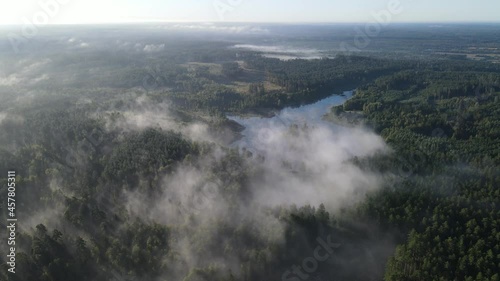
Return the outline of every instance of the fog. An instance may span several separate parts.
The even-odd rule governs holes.
[[[287,46],[269,45],[262,45],[242,44],[238,44],[233,47],[236,48],[250,50],[262,53],[264,57],[277,58],[281,60],[302,59],[309,59],[307,60],[316,59],[321,59],[322,57],[326,57],[326,55],[323,55],[321,51],[316,49],[310,48],[296,48]]]
[[[229,128],[216,128],[224,117],[215,117],[197,108],[185,107],[179,92],[203,100],[203,87],[188,93],[175,79],[188,77],[205,84],[208,75],[193,78],[181,65],[201,58],[214,65],[220,59],[234,59],[239,52],[250,52],[283,59],[314,59],[324,57],[320,49],[256,42],[250,44],[237,42],[249,41],[247,35],[268,34],[269,30],[263,27],[222,25],[181,24],[147,28],[161,31],[144,39],[138,30],[115,32],[117,27],[107,27],[111,32],[99,37],[92,31],[70,33],[46,30],[51,36],[36,38],[26,48],[36,48],[43,38],[49,38],[45,50],[2,59],[6,66],[0,73],[0,93],[5,100],[1,110],[11,110],[13,115],[0,111],[0,123],[14,115],[20,127],[25,117],[47,108],[51,111],[72,110],[85,112],[84,116],[103,123],[104,133],[115,138],[102,145],[97,166],[105,164],[115,148],[132,135],[150,128],[179,133],[194,145],[207,145],[209,150],[173,164],[167,170],[156,171],[154,176],[138,176],[138,182],[109,183],[98,180],[90,186],[96,189],[98,200],[114,194],[102,202],[113,202],[103,208],[110,217],[117,216],[116,235],[134,221],[163,224],[170,228],[169,246],[181,266],[170,268],[165,278],[183,280],[187,270],[215,265],[236,275],[241,274],[240,258],[248,252],[239,253],[240,248],[253,247],[271,260],[272,253],[267,245],[282,246],[286,241],[287,224],[277,212],[287,213],[302,207],[318,208],[322,203],[331,215],[338,215],[341,208],[354,206],[383,184],[383,175],[359,167],[351,160],[388,152],[388,148],[380,136],[363,126],[347,128],[324,121],[323,116],[332,106],[342,104],[353,92],[346,92],[344,96],[336,95],[309,106],[282,109],[272,118],[228,116],[232,120],[245,127],[239,140],[229,143],[223,131]],[[36,225],[42,223],[50,229],[58,228],[66,235],[82,236],[90,246],[93,237],[64,217],[68,209],[65,200],[85,200],[73,188],[71,175],[81,176],[92,169],[90,156],[78,150],[78,142],[64,143],[67,137],[55,132],[51,153],[63,151],[69,154],[79,154],[81,165],[73,171],[59,173],[60,165],[49,161],[42,166],[47,192],[58,204],[32,203],[33,213],[23,219],[21,229],[32,234]],[[199,43],[200,37],[179,39],[175,32],[186,29],[201,32],[207,31],[241,36],[225,38],[224,42],[210,42],[212,48],[223,53],[206,58],[205,46]],[[389,239],[361,246],[370,254],[386,251],[394,246]],[[161,82],[151,88],[145,87],[144,82],[148,77]],[[245,233],[244,241],[234,240],[229,233]],[[192,48],[194,55],[185,53],[185,48]],[[106,50],[111,47],[118,50],[112,54]],[[315,248],[307,243],[297,247]],[[247,239],[258,245],[246,245]],[[141,157],[140,148],[133,156]],[[210,37],[210,33],[203,33],[202,38]],[[219,249],[222,243],[228,248]],[[58,155],[62,160],[68,155]]]
[[[153,104],[147,98],[139,97],[133,103],[130,110],[123,112],[124,121],[112,124],[124,130],[138,130],[150,127],[160,127],[166,130],[175,130],[194,141],[217,143],[217,149],[193,163],[183,164],[158,181],[159,192],[153,197],[145,195],[143,190],[125,192],[122,197],[128,216],[146,221],[179,226],[179,231],[172,240],[172,247],[180,254],[179,258],[191,267],[201,267],[212,264],[239,274],[238,257],[231,254],[200,250],[200,243],[209,247],[223,235],[219,232],[226,227],[237,229],[252,226],[252,236],[267,243],[281,244],[285,241],[285,224],[268,211],[276,208],[324,205],[331,214],[337,214],[340,208],[351,207],[365,198],[366,194],[375,190],[383,183],[382,175],[358,167],[350,161],[355,157],[363,158],[372,156],[377,153],[388,153],[388,148],[380,136],[364,127],[346,128],[325,121],[321,118],[331,106],[340,104],[351,96],[351,91],[344,96],[334,96],[309,106],[285,109],[272,118],[255,117],[251,118],[230,117],[246,127],[241,139],[230,145],[246,156],[241,166],[226,167],[225,173],[236,178],[247,169],[254,169],[245,186],[213,174],[212,168],[217,167],[230,152],[209,133],[205,124],[180,125],[171,112],[168,104]],[[388,237],[374,244],[356,245],[353,249],[361,247],[365,252],[357,253],[364,259],[370,256],[387,256],[394,246],[392,238]],[[203,233],[202,241],[193,241],[181,234],[183,230],[192,233]],[[380,265],[378,259],[367,259],[365,266],[375,272]],[[360,249],[344,254],[346,259]]]
[[[316,206],[323,203],[333,210],[337,209],[343,205],[357,202],[369,191],[377,188],[380,179],[378,175],[362,170],[349,161],[355,157],[363,158],[386,152],[387,148],[381,137],[367,129],[362,127],[352,128],[343,127],[322,120],[323,115],[327,113],[330,107],[341,104],[353,94],[347,91],[345,97],[335,96],[325,99],[314,104],[295,108],[288,108],[281,111],[274,118],[241,118],[231,118],[245,126],[246,130],[242,132],[244,137],[234,144],[241,149],[251,152],[255,158],[262,158],[265,174],[254,184],[255,194],[258,202],[271,205],[294,204],[300,205],[309,204]]]

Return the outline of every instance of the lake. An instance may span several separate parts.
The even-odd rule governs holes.
[[[294,124],[301,126],[305,124],[309,126],[322,125],[329,127],[333,130],[339,129],[340,126],[327,121],[323,120],[323,116],[328,113],[333,106],[340,105],[352,97],[354,91],[346,91],[341,95],[335,94],[327,98],[321,100],[314,103],[297,107],[288,107],[281,110],[272,117],[254,117],[226,116],[246,128],[241,132],[242,137],[231,144],[233,147],[244,148],[252,152],[257,152],[260,143],[268,141],[272,136],[274,131],[279,130],[285,130]]]

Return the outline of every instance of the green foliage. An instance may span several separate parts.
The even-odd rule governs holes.
[[[114,179],[127,181],[138,175],[148,175],[157,173],[160,169],[171,169],[174,163],[182,160],[191,153],[196,155],[198,153],[195,145],[185,140],[178,134],[170,131],[164,132],[154,129],[148,129],[143,132],[136,133],[128,137],[124,142],[117,146],[105,165],[104,172],[105,177]]]
[[[60,82],[71,92],[40,95],[30,104],[14,105],[8,101],[0,106],[19,116],[0,121],[0,178],[12,167],[18,171],[20,222],[50,210],[56,210],[47,221],[31,230],[27,227],[19,231],[18,274],[9,276],[11,280],[158,280],[167,276],[181,280],[281,280],[283,273],[312,255],[320,237],[331,236],[341,246],[328,260],[318,265],[317,274],[325,280],[368,280],[385,275],[385,280],[497,280],[500,254],[499,207],[500,122],[498,66],[464,61],[424,61],[338,56],[334,59],[280,61],[241,51],[242,64],[235,62],[236,51],[227,49],[227,43],[188,43],[181,40],[166,44],[176,49],[152,62],[135,55],[129,58],[122,53],[61,55],[53,60],[56,66],[71,73],[73,65],[64,66],[67,62],[83,61],[82,68],[101,67],[109,71],[101,77],[89,71],[78,81]],[[157,102],[170,101],[173,109],[188,122],[210,119],[211,130],[227,130],[226,110],[241,112],[256,108],[279,108],[311,102],[331,94],[334,89],[348,89],[361,84],[352,100],[331,110],[335,116],[360,111],[369,125],[382,135],[394,150],[392,154],[352,160],[356,165],[388,176],[384,188],[368,196],[357,208],[330,215],[324,206],[279,207],[261,210],[245,204],[245,199],[253,194],[248,179],[260,176],[261,167],[236,151],[186,139],[182,134],[155,128],[126,132],[112,130],[102,117],[108,113],[124,110],[137,95],[122,96],[122,89],[144,86],[148,97]],[[231,212],[200,221],[192,209],[166,210],[162,225],[149,216],[148,203],[170,195],[164,184],[180,166],[194,169],[207,181],[215,179],[219,202]],[[140,221],[131,214],[127,195],[142,201],[144,215]],[[206,66],[189,71],[189,62],[213,63],[222,69],[220,74],[214,74]],[[249,71],[262,74],[261,79],[244,80]],[[387,233],[394,233],[399,246],[394,251]],[[55,87],[48,82],[39,86],[51,93]],[[242,92],[235,90],[233,83],[246,82]],[[120,119],[119,113],[109,114],[112,123]],[[137,63],[142,67],[158,66],[147,70],[129,66]],[[266,225],[262,218],[272,218],[275,225]],[[185,212],[178,221],[172,219],[176,212]],[[297,133],[300,128],[292,126],[289,133]],[[241,209],[250,214],[241,220]],[[213,257],[225,257],[226,265]],[[93,100],[82,106],[80,99]],[[278,85],[281,89],[268,88],[269,84]],[[5,202],[5,192],[1,192],[0,199]],[[115,87],[114,91],[98,87]],[[211,153],[220,149],[225,153]]]
[[[403,176],[400,180],[389,184],[379,192],[371,195],[361,207],[363,213],[387,227],[397,227],[404,236],[393,257],[389,260],[384,280],[495,280],[500,262],[500,239],[497,222],[500,221],[499,192],[500,143],[497,130],[500,113],[498,105],[500,75],[493,73],[479,73],[454,68],[450,69],[428,70],[411,75],[406,71],[379,78],[373,83],[359,89],[355,97],[344,105],[344,109],[362,111],[368,121],[396,151],[393,155],[362,160],[359,164]]]

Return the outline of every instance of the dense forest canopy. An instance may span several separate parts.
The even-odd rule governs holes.
[[[498,46],[495,29],[481,28],[475,40],[459,40],[448,31],[473,32],[448,28],[441,33],[448,39],[439,42],[427,36],[425,26],[391,28],[365,51],[347,55],[332,47],[352,36],[345,27],[300,27],[290,35],[285,27],[272,26],[268,29],[282,36],[160,31],[151,27],[107,27],[100,38],[94,29],[82,29],[69,35],[65,26],[42,34],[15,57],[0,44],[0,180],[1,218],[8,217],[8,171],[16,170],[16,274],[9,274],[7,233],[1,232],[0,280],[187,280],[500,280],[500,65],[491,58],[475,60],[459,55],[441,54]],[[242,126],[226,116],[270,116],[287,107],[305,105],[356,88],[353,98],[332,108],[324,118],[333,125],[298,123],[280,129],[271,126],[258,138],[263,149],[258,152],[232,147],[233,141],[242,138]],[[311,58],[293,52],[314,44]],[[261,42],[278,45],[270,52],[257,49]],[[0,226],[6,229],[6,220],[0,220]]]

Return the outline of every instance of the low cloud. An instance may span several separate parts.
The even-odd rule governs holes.
[[[302,206],[309,204],[316,207],[323,203],[329,212],[336,212],[340,208],[360,202],[367,193],[378,188],[383,178],[374,172],[363,170],[352,162],[353,157],[367,157],[389,150],[380,136],[365,128],[347,128],[334,125],[321,120],[322,109],[316,112],[304,110],[296,112],[284,110],[276,119],[261,118],[239,119],[247,128],[243,139],[234,144],[244,156],[242,167],[232,164],[225,167],[224,173],[231,176],[226,177],[216,176],[212,171],[230,152],[222,148],[217,149],[193,163],[182,164],[162,178],[157,185],[159,192],[152,198],[139,191],[124,193],[125,208],[132,217],[168,225],[175,225],[191,233],[203,233],[203,241],[190,241],[184,236],[175,237],[171,246],[179,254],[179,258],[190,268],[207,266],[207,260],[238,273],[238,257],[199,251],[207,248],[196,243],[213,243],[228,233],[218,233],[222,229],[237,229],[244,226],[252,225],[252,235],[268,243],[279,243],[285,240],[285,225],[276,217],[265,211],[279,207]],[[137,128],[158,124],[170,128],[175,121],[161,119],[158,115],[168,116],[168,106],[160,112],[144,108],[141,112],[133,113],[125,124]],[[246,175],[244,186],[227,180]],[[136,102],[144,105],[147,99],[139,98]],[[315,122],[307,126],[306,121]]]
[[[37,60],[39,61],[26,59],[19,61],[16,65],[10,66],[12,70],[9,72],[4,72],[0,77],[0,86],[13,86],[27,84],[35,84],[49,78],[49,76],[43,72],[48,68],[53,61],[49,59]]]
[[[143,49],[144,52],[148,52],[149,53],[163,51],[165,48],[165,44],[158,45],[152,44],[148,44],[150,45],[145,45]]]
[[[285,225],[277,218],[265,212],[262,205],[250,198],[242,197],[236,183],[228,181],[227,177],[218,177],[211,171],[211,167],[217,166],[221,159],[227,156],[227,152],[221,149],[216,149],[212,154],[205,156],[194,165],[184,164],[179,166],[171,173],[165,176],[158,185],[159,192],[152,198],[139,191],[127,192],[124,196],[126,209],[130,217],[172,226],[178,231],[172,234],[170,246],[174,252],[178,253],[178,259],[190,269],[215,265],[238,275],[241,269],[239,257],[243,252],[235,251],[226,252],[223,247],[237,247],[236,241],[231,241],[230,233],[239,229],[245,229],[251,226],[252,232],[247,235],[276,245],[284,242]],[[244,172],[236,167],[228,167],[230,173],[239,173]],[[180,273],[180,278],[184,278],[185,273]],[[188,236],[183,234],[187,232],[192,234]]]
[[[86,48],[90,47],[90,45],[89,43],[77,38],[73,37],[69,39],[68,38],[67,43],[71,46],[72,46],[80,48]]]
[[[104,113],[107,118],[107,125],[109,130],[113,130],[117,129],[125,132],[136,131],[140,131],[150,127],[160,128],[164,130],[171,130],[180,133],[185,137],[194,141],[203,142],[203,141],[214,142],[215,138],[209,133],[209,128],[207,124],[203,122],[191,122],[187,123],[180,120],[172,110],[169,104],[165,102],[159,103],[155,103],[146,96],[140,96],[124,106],[126,109],[122,109],[112,110]],[[112,115],[118,113],[120,116]]]
[[[264,138],[260,137],[254,141],[256,153],[264,158],[265,173],[255,184],[257,201],[264,203],[270,206],[296,204],[300,206],[307,204],[317,206],[323,202],[331,210],[335,210],[344,205],[358,202],[371,190],[376,189],[380,183],[380,177],[372,172],[362,170],[349,161],[354,157],[369,157],[386,149],[383,140],[375,134],[362,129],[353,129],[339,128],[335,131],[324,125],[304,125],[292,126],[292,129],[282,126],[277,127],[273,126],[269,127]],[[257,132],[257,136],[263,136]]]
[[[285,46],[269,45],[262,45],[242,44],[238,44],[234,46],[234,48],[245,49],[249,50],[263,53],[263,56],[273,58],[277,58],[282,60],[301,59],[320,59],[325,57],[320,50],[316,49],[308,48],[297,48]]]
[[[269,30],[261,27],[256,26],[244,25],[222,25],[210,23],[204,23],[202,24],[178,24],[171,26],[165,26],[164,28],[172,30],[185,30],[200,31],[221,32],[226,33],[259,34],[265,34],[269,33]]]

